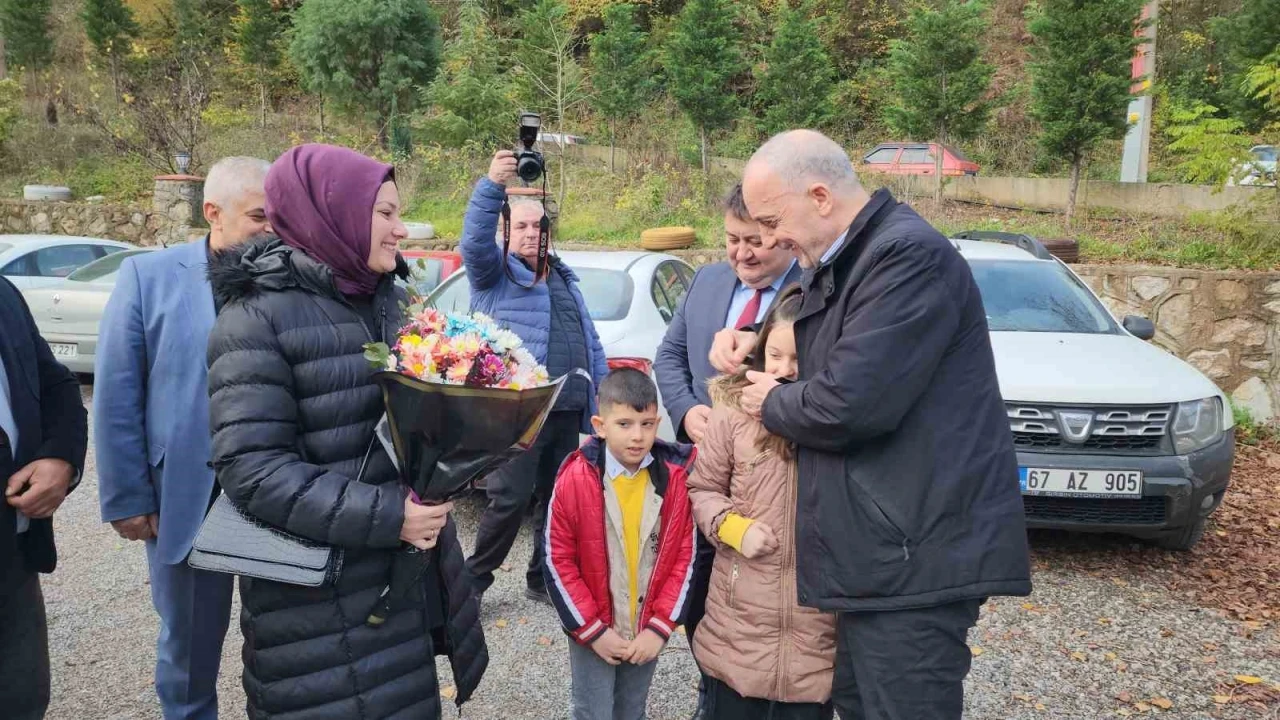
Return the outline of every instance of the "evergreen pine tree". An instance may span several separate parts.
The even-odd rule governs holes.
[[[240,14],[237,24],[237,37],[242,61],[256,69],[260,98],[260,125],[265,128],[267,123],[268,89],[281,60],[280,34],[282,22],[269,0],[238,0]]]
[[[833,65],[819,37],[817,23],[809,19],[807,8],[792,8],[784,5],[775,20],[776,30],[772,40],[764,54],[764,68],[760,74],[754,99],[759,110],[761,130],[768,135],[795,128],[823,128],[831,119],[835,111],[831,96],[835,83]]]
[[[120,87],[120,64],[130,51],[130,41],[138,36],[139,28],[129,7],[121,0],[85,0],[82,16],[87,37],[99,55],[107,60],[111,70],[113,86],[118,94]]]
[[[689,0],[679,13],[666,41],[663,57],[670,92],[680,108],[699,130],[703,172],[708,168],[707,132],[727,127],[739,113],[739,102],[731,88],[732,82],[744,69],[740,35],[734,25],[734,5],[726,0]]]
[[[487,148],[510,140],[514,133],[515,108],[510,85],[500,67],[500,50],[480,0],[464,0],[460,9],[457,34],[444,45],[444,58],[440,73],[423,92],[423,103],[432,107],[432,111],[425,124],[432,139],[447,145],[460,146],[470,141]]]
[[[1042,0],[1028,27],[1034,39],[1029,68],[1032,79],[1032,114],[1043,127],[1038,140],[1043,152],[1071,164],[1071,178],[1066,218],[1069,227],[1073,217],[1080,177],[1090,152],[1100,141],[1123,138],[1127,127],[1127,111],[1132,81],[1131,59],[1138,40],[1134,32],[1144,0]]]
[[[50,22],[51,0],[0,0],[0,30],[5,34],[7,59],[10,65],[25,68],[33,73],[48,67],[53,58],[53,45],[50,33]]]
[[[653,59],[647,48],[648,35],[640,29],[635,20],[635,6],[625,3],[607,7],[603,14],[604,29],[591,39],[590,58],[593,82],[596,92],[593,98],[595,109],[608,122],[610,137],[610,170],[614,170],[617,125],[638,116],[656,88]]]

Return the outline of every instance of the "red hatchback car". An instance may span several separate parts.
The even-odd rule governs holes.
[[[891,174],[916,175],[933,175],[935,168],[935,152],[940,146],[943,150],[942,174],[946,176],[976,175],[981,167],[952,146],[933,143],[882,143],[863,157],[863,171]]]
[[[405,249],[401,253],[409,267],[411,280],[407,283],[420,297],[425,297],[441,283],[462,266],[462,257],[457,251],[439,251],[416,249]]]

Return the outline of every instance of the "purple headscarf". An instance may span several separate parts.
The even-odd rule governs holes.
[[[299,249],[331,269],[339,292],[349,295],[368,295],[374,292],[381,275],[368,267],[371,244],[371,224],[373,208],[380,185],[394,178],[393,167],[346,148],[320,144],[306,144],[289,149],[272,164],[265,181],[266,213],[274,231],[287,245]]]

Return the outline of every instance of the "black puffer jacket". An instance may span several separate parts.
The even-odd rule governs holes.
[[[343,562],[335,581],[315,589],[241,577],[244,676],[249,718],[327,719],[439,718],[440,708],[434,655],[449,653],[461,703],[472,696],[489,659],[453,523],[442,534],[433,562],[446,596],[447,621],[433,642],[421,595],[376,629],[364,623],[388,578],[402,523],[405,493],[386,454],[377,449],[362,483],[354,480],[384,406],[361,347],[371,339],[357,313],[337,292],[329,269],[271,236],[213,258],[208,272],[221,310],[208,346],[211,422],[217,480],[231,500],[257,518],[295,534],[343,548]],[[400,323],[398,296],[389,276],[378,288],[373,307],[384,339],[390,339]]]

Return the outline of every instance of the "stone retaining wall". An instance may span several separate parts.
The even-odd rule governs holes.
[[[0,233],[15,234],[53,234],[112,239],[145,246],[185,242],[192,234],[203,235],[203,178],[188,176],[161,176],[156,179],[151,206],[82,202],[48,202],[0,199]]]

